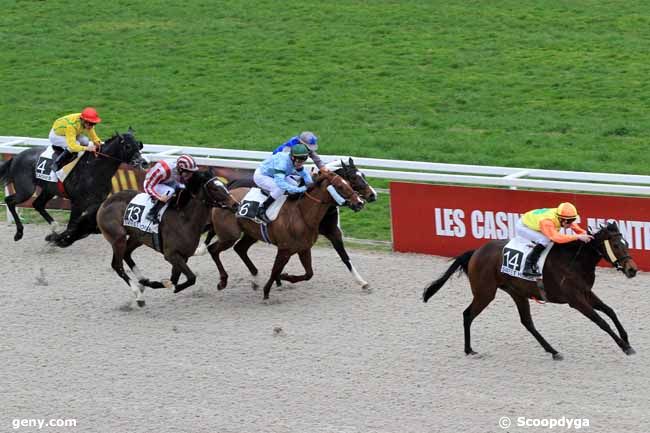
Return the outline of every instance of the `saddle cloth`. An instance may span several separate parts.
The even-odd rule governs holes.
[[[37,179],[55,183],[59,181],[63,182],[68,175],[76,165],[80,157],[78,156],[72,161],[61,169],[55,172],[52,168],[54,161],[54,156],[55,152],[52,146],[50,144],[39,156],[35,169],[35,175]],[[81,153],[77,154],[81,155]]]
[[[536,278],[525,276],[522,274],[526,259],[535,245],[530,241],[517,236],[512,239],[504,246],[502,254],[502,263],[501,272],[514,277],[535,282]],[[538,262],[538,269],[543,270],[544,264],[547,256],[554,243],[552,241],[542,253]]]
[[[249,192],[244,196],[236,214],[237,218],[247,218],[259,222],[256,218],[258,208],[260,207],[262,203],[266,200],[267,196],[260,188],[254,187],[249,190]],[[283,195],[272,203],[266,211],[267,215],[271,221],[274,221],[277,217],[283,205],[286,202],[287,196]]]
[[[146,233],[158,234],[159,224],[155,223],[147,218],[147,214],[156,202],[146,193],[139,193],[130,201],[126,208],[123,218],[123,225],[136,228]],[[164,213],[168,207],[169,203],[168,201],[161,209],[158,214],[158,219],[161,220]]]

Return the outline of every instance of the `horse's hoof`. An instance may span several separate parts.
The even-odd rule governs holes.
[[[259,286],[259,284],[257,282],[253,281],[251,281],[251,287],[253,291],[254,289],[254,291],[258,290]]]
[[[217,288],[219,291],[225,289],[227,285],[227,282],[223,281],[220,281],[217,286]]]
[[[164,287],[168,289],[173,287],[173,283],[168,279],[164,279],[161,281]]]
[[[554,353],[552,356],[553,360],[555,360],[559,361],[564,359],[563,355],[560,353]]]
[[[478,355],[478,353],[472,350],[468,351],[470,352],[466,352],[466,356],[474,356]]]
[[[631,347],[627,347],[629,348],[624,349],[624,353],[627,355],[632,355],[636,353],[636,351]]]
[[[16,241],[16,242],[22,239],[23,237],[23,232],[17,232],[14,237],[14,241]]]
[[[145,301],[143,300],[137,300],[137,305],[141,308],[145,306]]]
[[[364,290],[368,290],[370,287],[369,283],[365,282],[363,284],[362,282],[361,288]]]

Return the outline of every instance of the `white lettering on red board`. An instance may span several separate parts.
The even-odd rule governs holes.
[[[503,211],[494,211],[472,210],[469,214],[469,221],[466,221],[466,213],[463,209],[447,208],[435,208],[434,212],[435,228],[435,236],[464,238],[469,234],[476,239],[507,239],[515,236],[515,227],[522,214]],[[587,225],[594,232],[609,222],[616,222],[630,249],[643,250],[650,250],[650,221],[641,221],[600,218],[587,218]],[[566,231],[561,230],[566,233],[572,233],[570,230]],[[467,225],[469,223],[469,231]]]

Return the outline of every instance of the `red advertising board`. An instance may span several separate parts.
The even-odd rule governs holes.
[[[424,253],[451,257],[480,246],[491,239],[505,239],[514,236],[515,224],[523,213],[531,209],[554,207],[565,201],[575,204],[580,214],[580,223],[583,228],[590,227],[595,230],[608,221],[616,221],[630,247],[630,252],[641,270],[650,270],[650,198],[627,197],[554,192],[545,192],[473,187],[435,185],[399,182],[391,182],[390,189],[393,241],[394,251]]]

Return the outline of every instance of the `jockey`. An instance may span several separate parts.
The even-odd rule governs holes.
[[[575,222],[578,216],[577,210],[573,204],[567,202],[563,202],[556,208],[545,208],[532,210],[524,214],[518,222],[516,226],[516,234],[526,240],[532,241],[535,245],[533,249],[527,258],[522,274],[531,277],[541,277],[540,271],[537,267],[537,262],[541,254],[545,248],[551,241],[557,243],[566,243],[578,240],[584,242],[588,242],[593,238]],[[573,235],[563,234],[558,230],[561,228],[569,228],[578,234]]]
[[[60,118],[55,121],[49,134],[49,140],[54,150],[62,152],[54,160],[53,170],[56,171],[74,159],[74,154],[86,150],[93,152],[97,150],[102,143],[95,131],[94,126],[102,121],[95,109],[91,107],[87,107],[80,113],[71,114]]]
[[[306,131],[299,135],[291,138],[286,142],[276,148],[273,152],[274,155],[280,152],[288,152],[294,146],[301,144],[305,146],[308,150],[308,155],[319,170],[325,166],[320,157],[316,152],[318,148],[318,138],[312,132]]]
[[[255,171],[253,178],[258,187],[264,190],[269,191],[270,195],[258,209],[257,217],[268,224],[270,221],[266,214],[266,210],[275,200],[286,192],[290,194],[295,194],[307,191],[307,186],[296,186],[286,180],[287,176],[298,174],[304,181],[306,185],[311,185],[313,181],[308,171],[304,169],[304,164],[309,155],[309,151],[305,145],[298,144],[290,147],[290,152],[279,152],[274,154],[262,162],[262,164]]]
[[[198,169],[196,162],[190,155],[180,155],[176,161],[169,161],[159,160],[147,173],[143,185],[145,191],[156,202],[147,215],[148,219],[157,224],[161,221],[158,220],[158,213],[164,205],[174,194],[177,190],[185,188],[185,183],[190,180],[193,175]]]

